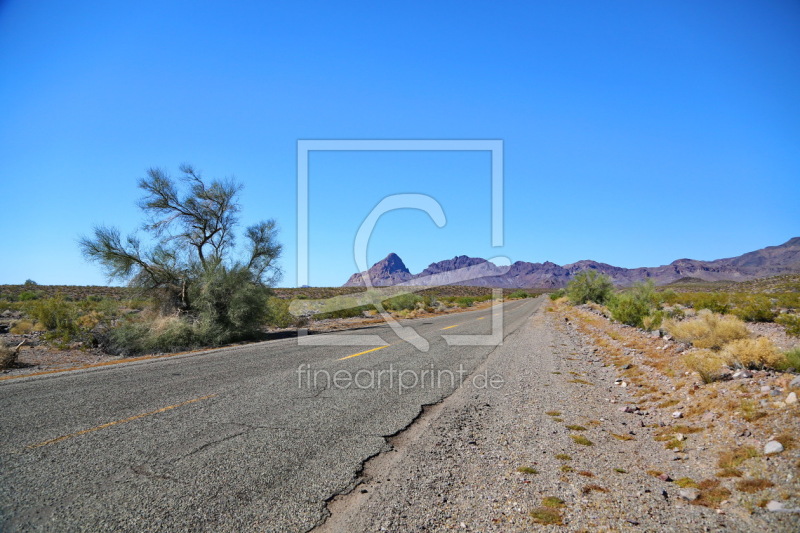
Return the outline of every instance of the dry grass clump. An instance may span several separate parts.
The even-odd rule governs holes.
[[[699,312],[697,317],[689,320],[680,321],[670,320],[665,321],[664,328],[678,341],[691,343],[697,348],[701,348],[718,350],[722,348],[725,344],[738,339],[744,339],[749,336],[749,332],[744,322],[738,318],[731,316],[723,316],[704,309]]]
[[[7,346],[4,342],[0,341],[0,369],[4,369],[14,365],[17,359],[18,351],[14,349]]]
[[[9,332],[15,335],[22,335],[27,334],[34,330],[34,324],[32,321],[23,319],[16,321],[10,329]]]
[[[751,446],[743,446],[724,453],[719,456],[718,463],[718,467],[725,469],[734,469],[739,466],[748,459],[756,457],[760,455],[757,449]]]
[[[779,442],[783,445],[785,451],[794,448],[795,438],[792,434],[788,433],[783,433],[774,439]]]
[[[558,454],[554,457],[557,459],[567,461],[572,460],[572,457],[567,454],[560,453],[562,454]]]
[[[689,369],[699,374],[704,383],[709,383],[720,380],[724,377],[726,368],[726,359],[717,352],[707,349],[695,349],[685,353],[681,358],[681,362]]]
[[[708,479],[702,481],[697,485],[700,490],[700,494],[697,500],[690,502],[695,505],[700,505],[708,507],[718,507],[721,502],[728,499],[732,493],[728,489],[720,486],[720,481],[716,479]]]
[[[570,435],[573,441],[577,443],[585,446],[589,446],[593,445],[593,442],[589,440],[589,439],[582,435]]]
[[[774,486],[774,483],[768,480],[759,478],[742,479],[736,483],[736,489],[743,492],[754,493]]]
[[[728,365],[741,368],[759,369],[768,368],[778,368],[785,358],[772,341],[765,337],[760,337],[755,339],[742,339],[731,341],[724,346],[721,352],[721,356],[726,360]]]
[[[752,422],[768,415],[767,413],[759,409],[759,404],[752,400],[745,399],[741,401],[740,408],[740,413],[745,421]]]
[[[517,468],[517,472],[525,474],[528,474],[533,475],[538,474],[538,470],[532,467],[524,466]]]
[[[585,485],[581,490],[582,494],[588,494],[592,492],[601,492],[605,493],[608,492],[608,489],[596,484]]]
[[[545,525],[563,525],[561,514],[557,509],[542,506],[530,511],[530,515],[537,523]]]
[[[550,508],[557,508],[564,507],[565,501],[557,497],[551,497],[547,497],[543,498],[542,502],[542,506]]]
[[[723,469],[715,474],[718,477],[723,477],[721,478],[730,477],[741,477],[743,474],[743,472],[736,468],[728,467]]]

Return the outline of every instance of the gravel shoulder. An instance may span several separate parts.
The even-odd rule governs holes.
[[[671,424],[660,410],[623,412],[635,402],[630,388],[618,387],[620,372],[572,321],[542,305],[529,321],[493,352],[475,375],[501,375],[506,383],[498,388],[475,386],[471,379],[444,402],[429,409],[412,427],[391,442],[393,448],[365,464],[361,483],[352,492],[329,503],[331,515],[318,531],[529,531],[543,522],[560,523],[568,530],[718,531],[796,531],[800,514],[747,511],[736,505],[703,506],[688,502],[686,489],[671,481],[688,478],[700,481],[714,474],[703,455],[673,452],[656,439],[662,426]]]

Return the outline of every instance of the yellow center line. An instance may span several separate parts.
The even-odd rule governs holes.
[[[485,317],[480,317],[476,320],[481,320],[486,318],[488,317],[483,316]]]
[[[344,357],[339,359],[340,361],[359,356],[368,353],[372,352],[389,347],[390,346],[392,345],[389,344],[387,345],[381,346],[364,351]]]
[[[457,324],[455,325],[454,325],[443,328],[441,329],[444,330],[450,329],[452,328],[460,326]]]
[[[27,446],[28,449],[33,449],[85,434],[119,424],[133,421],[144,417],[154,415],[160,413],[186,405],[207,399],[217,396],[216,394],[209,395],[193,399],[180,403],[161,408],[153,411],[140,414],[103,424],[98,426],[55,438],[45,441]]]

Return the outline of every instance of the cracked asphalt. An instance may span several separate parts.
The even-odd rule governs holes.
[[[385,325],[338,333],[335,340],[353,334],[379,334],[390,346],[298,345],[297,339],[286,339],[174,357],[2,382],[0,391],[0,531],[306,531],[321,523],[327,515],[326,501],[356,485],[365,460],[390,448],[385,437],[397,434],[414,421],[424,405],[436,404],[451,394],[498,346],[449,345],[441,335],[488,335],[497,307],[431,318],[404,321],[431,344],[428,352],[420,352]],[[541,298],[503,303],[503,335],[516,331],[542,302]],[[471,376],[472,386],[487,386],[485,378]]]

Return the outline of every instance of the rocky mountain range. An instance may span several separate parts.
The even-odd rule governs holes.
[[[506,288],[559,288],[565,286],[578,273],[585,270],[595,270],[610,277],[617,286],[626,286],[649,279],[660,285],[669,283],[688,277],[709,281],[742,281],[781,274],[800,272],[800,237],[795,237],[783,244],[764,248],[735,257],[708,261],[688,259],[679,259],[667,265],[629,269],[589,260],[584,260],[562,266],[551,262],[537,263],[518,261],[509,266],[498,266],[484,259],[461,256],[433,263],[418,274],[412,274],[398,255],[392,253],[372,266],[368,271],[352,275],[344,286],[365,286],[364,276],[368,273],[373,286],[409,285],[413,286],[450,285],[464,285]]]

